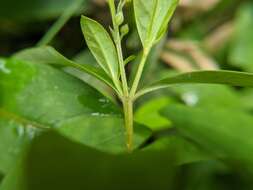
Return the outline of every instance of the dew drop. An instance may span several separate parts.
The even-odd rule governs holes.
[[[99,116],[100,114],[96,112],[95,113],[91,113],[92,116]]]
[[[20,137],[24,136],[25,132],[24,126],[22,125],[21,125],[17,127],[17,133],[19,137]]]
[[[35,137],[36,133],[36,129],[31,125],[27,125],[25,128],[27,129],[25,131],[29,138],[32,139]]]
[[[192,92],[186,92],[188,93],[184,93],[182,96],[183,101],[189,106],[194,106],[198,103],[199,99],[196,93]]]
[[[93,116],[107,117],[111,115],[108,114],[95,112],[90,114]]]
[[[59,88],[59,87],[55,85],[54,88],[56,90],[60,89]]]

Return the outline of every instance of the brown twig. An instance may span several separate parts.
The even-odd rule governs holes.
[[[190,56],[194,61],[198,67],[199,69],[208,70],[217,70],[218,68],[218,67],[215,61],[209,56],[201,50],[198,44],[193,41],[185,40],[171,40],[167,43],[166,47],[186,54]]]
[[[235,23],[231,22],[232,21],[228,22],[219,27],[213,32],[205,38],[203,43],[204,43],[205,46],[209,51],[214,52],[221,48],[230,38],[233,34],[235,29],[234,24]]]
[[[191,65],[189,61],[181,56],[176,54],[172,52],[165,51],[161,53],[161,56],[160,56],[163,61],[167,64],[179,71],[184,72],[189,72],[195,70],[195,68]]]

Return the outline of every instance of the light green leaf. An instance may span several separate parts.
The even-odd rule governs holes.
[[[87,64],[79,64],[72,61],[65,57],[54,49],[53,47],[49,46],[45,46],[43,47],[39,47],[26,49],[14,54],[14,58],[28,62],[35,63],[46,64],[50,64],[63,67],[73,67],[84,72],[89,74],[104,82],[112,88],[116,90],[111,80],[106,74],[104,71],[94,66]]]
[[[144,48],[148,47],[150,48],[157,40],[161,38],[161,37],[165,32],[171,17],[173,14],[178,3],[178,0],[133,0],[134,6],[135,16],[137,27],[141,41]]]
[[[117,54],[115,47],[112,40],[106,30],[97,22],[93,20],[86,17],[82,16],[81,21],[81,27],[88,46],[94,56],[99,64],[110,77],[114,80],[118,79],[119,70]]]
[[[253,74],[244,72],[228,71],[195,71],[197,72],[192,72],[180,74],[173,77],[171,77],[165,78],[159,81],[154,83],[149,87],[145,88],[137,93],[136,97],[138,97],[149,92],[160,89],[168,87],[171,85],[176,84],[189,84],[193,83],[214,84],[225,84],[234,86],[249,87],[253,87]]]
[[[158,97],[160,98],[152,99],[152,100],[145,103],[138,108],[135,113],[134,117],[135,121],[146,126],[155,131],[160,130],[166,129],[171,127],[171,123],[167,118],[163,117],[159,114],[160,109],[161,109],[169,105],[172,101],[170,98],[166,97]]]
[[[220,157],[224,158],[231,161],[238,161],[241,166],[246,168],[253,172],[253,142],[252,138],[253,130],[252,123],[253,125],[253,120],[252,116],[243,112],[238,111],[234,110],[225,110],[221,108],[217,109],[213,108],[196,108],[188,107],[181,105],[172,105],[161,111],[163,112],[161,114],[171,120],[173,124],[183,136],[189,138],[203,147],[207,150],[215,154]]]

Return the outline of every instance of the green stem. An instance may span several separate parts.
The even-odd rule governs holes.
[[[52,26],[49,30],[42,38],[37,44],[37,46],[41,46],[49,44],[52,40],[57,34],[61,29],[73,15],[79,8],[80,10],[81,5],[83,4],[84,0],[75,0],[77,1],[72,4],[59,18]]]
[[[142,75],[143,71],[148,55],[150,51],[150,48],[145,48],[143,52],[142,58],[137,71],[132,87],[130,93],[130,97],[134,97],[136,92],[138,88],[139,83]]]
[[[123,99],[123,106],[125,122],[126,136],[126,143],[128,151],[128,152],[132,152],[133,148],[133,102],[131,98],[127,97]]]
[[[113,25],[114,33],[116,35],[112,36],[114,37],[114,41],[116,46],[119,63],[120,73],[122,81],[123,92],[125,96],[128,96],[128,86],[126,74],[125,69],[124,59],[123,56],[121,44],[121,39],[119,30],[119,26],[117,24],[115,20],[116,16],[116,12],[114,0],[110,0],[108,1],[111,13]]]
[[[117,35],[117,39],[119,39],[115,42],[116,44],[117,53],[118,53],[119,62],[121,77],[122,81],[123,91],[125,95],[128,95],[128,85],[126,75],[124,64],[124,60],[123,57],[121,44],[120,39],[119,31],[117,30],[116,29]]]

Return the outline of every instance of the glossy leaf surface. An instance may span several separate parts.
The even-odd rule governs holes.
[[[68,59],[58,52],[52,47],[48,46],[43,46],[45,47],[39,47],[26,49],[15,54],[14,57],[17,59],[23,60],[24,61],[33,63],[50,64],[57,66],[64,67],[72,67],[82,71],[91,75],[104,82],[108,85],[113,88],[115,88],[111,80],[106,74],[104,71],[98,68],[93,65],[85,64],[80,64]]]

